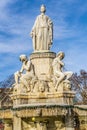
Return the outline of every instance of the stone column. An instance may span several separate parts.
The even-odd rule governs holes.
[[[21,122],[21,118],[16,116],[17,115],[14,115],[13,120],[13,130],[22,130]]]

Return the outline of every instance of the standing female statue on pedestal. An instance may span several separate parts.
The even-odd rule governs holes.
[[[40,9],[41,14],[38,16],[37,17],[31,32],[31,36],[33,41],[33,48],[35,51],[48,50],[49,50],[52,44],[53,36],[53,26],[52,22],[49,17],[45,15],[46,9],[46,8],[43,4]]]

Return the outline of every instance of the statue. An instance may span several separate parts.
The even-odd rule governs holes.
[[[65,55],[63,52],[59,52],[56,56],[56,57],[53,61],[53,65],[52,63],[53,69],[53,74],[55,78],[55,79],[57,82],[55,88],[57,90],[59,84],[63,81],[67,82],[68,84],[69,82],[69,80],[68,80],[72,75],[73,73],[71,71],[63,72],[64,63],[62,61]]]
[[[34,67],[31,62],[30,59],[29,61],[26,55],[20,55],[20,61],[22,62],[22,66],[20,71],[15,72],[14,76],[15,78],[15,83],[16,85],[20,83],[21,83],[26,87],[29,92],[30,90],[30,85],[28,81],[32,81],[32,80],[34,77],[35,76],[34,71]]]
[[[47,130],[47,123],[45,122],[39,121],[41,122],[37,122],[37,130]]]
[[[31,32],[31,36],[33,41],[33,48],[35,51],[48,50],[49,50],[52,44],[53,36],[53,26],[52,22],[49,17],[45,15],[46,9],[46,8],[43,4],[40,9],[41,14],[38,16],[37,17]]]
[[[56,130],[65,130],[65,129],[64,125],[62,121],[55,121]]]

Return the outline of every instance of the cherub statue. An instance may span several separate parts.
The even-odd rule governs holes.
[[[20,55],[20,61],[22,62],[22,66],[20,71],[15,72],[14,76],[15,78],[15,84],[20,84],[21,83],[26,87],[29,92],[30,90],[30,81],[32,81],[32,79],[33,79],[35,75],[34,71],[34,67],[30,60],[28,60],[27,56],[23,54],[24,55]]]
[[[59,52],[56,56],[56,57],[53,61],[53,65],[52,63],[53,69],[53,73],[54,77],[57,82],[55,88],[57,91],[58,86],[62,81],[66,80],[67,82],[70,80],[68,80],[72,75],[73,73],[70,71],[65,72],[63,71],[64,65],[63,61],[62,61],[65,55],[64,52]]]

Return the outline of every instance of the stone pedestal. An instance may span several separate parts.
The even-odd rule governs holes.
[[[69,105],[73,105],[73,99],[75,95],[75,93],[70,91],[61,92],[60,90],[60,92],[48,93],[44,92],[46,93],[39,93],[35,94],[31,93],[29,96],[28,104],[39,104],[37,105],[41,104],[43,105],[46,104],[44,105],[54,104]]]
[[[17,94],[11,95],[11,99],[13,100],[13,107],[15,107],[20,104],[28,104],[28,94],[23,93],[25,94],[20,93],[22,94]]]
[[[38,93],[34,94],[36,93],[22,94],[12,95],[11,97],[13,101],[13,107],[16,107],[22,105],[27,104],[31,106],[32,105],[39,105],[37,106],[42,105],[54,105],[52,104],[56,105],[60,104],[58,105],[73,105],[73,99],[75,95],[75,92],[69,91],[63,91],[65,92],[61,91],[60,92],[48,93],[50,92]]]
[[[49,52],[36,52],[31,54],[30,57],[32,63],[33,63],[35,71],[35,75],[39,78],[37,79],[44,80],[48,80],[46,79],[50,78],[51,74],[50,70],[51,72],[51,67],[53,60],[56,56],[56,53],[48,51]]]

